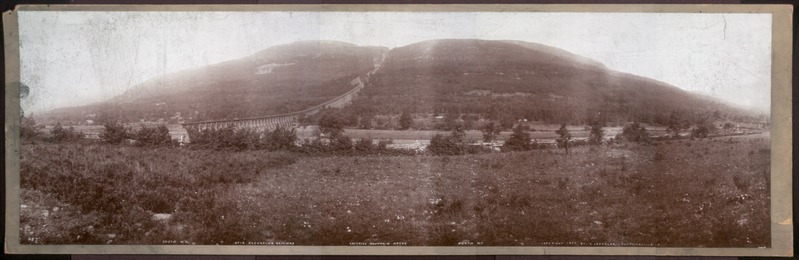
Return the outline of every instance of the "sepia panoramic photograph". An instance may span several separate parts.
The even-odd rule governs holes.
[[[772,13],[398,12],[206,11],[32,11],[19,11],[19,243],[23,245],[238,245],[261,246],[464,246],[770,248],[772,244]]]

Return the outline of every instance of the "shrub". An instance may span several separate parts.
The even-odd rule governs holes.
[[[452,124],[452,130],[450,136],[444,136],[440,134],[436,134],[430,141],[430,144],[427,149],[435,155],[460,155],[466,153],[466,148],[463,139],[465,136],[465,132],[464,125],[456,122],[457,123]]]
[[[28,117],[22,117],[20,124],[20,138],[24,140],[33,140],[42,135],[41,130],[42,126],[37,125],[35,119]]]
[[[263,142],[266,148],[273,151],[278,150],[289,150],[295,147],[295,144],[297,140],[296,130],[292,128],[293,129],[283,128],[279,126],[275,130],[265,135]]]
[[[498,124],[494,122],[489,122],[491,123],[486,124],[481,130],[483,134],[483,141],[486,142],[491,142],[495,140],[498,135],[499,135],[501,130],[499,125]]]
[[[459,155],[463,153],[462,145],[456,137],[451,136],[444,136],[440,134],[436,134],[430,141],[430,143],[427,148],[432,154],[437,155]]]
[[[231,135],[226,135],[227,139],[227,146],[224,148],[231,149],[238,151],[251,150],[255,150],[259,148],[262,134],[254,129],[246,128],[240,129],[232,129]]]
[[[318,121],[319,129],[322,133],[326,134],[330,134],[331,136],[335,136],[343,132],[343,128],[346,124],[346,120],[342,114],[336,110],[324,110],[319,114],[321,114]]]
[[[724,123],[723,128],[723,129],[727,130],[735,128],[735,127],[732,123],[726,122],[728,123]]]
[[[198,129],[194,128],[188,129],[188,133],[191,140],[191,146],[205,149],[241,151],[248,150],[268,150],[272,151],[285,150],[293,150],[296,146],[297,137],[296,130],[279,127],[270,132],[263,132],[248,128],[237,129],[233,127],[218,129]]]
[[[625,126],[622,131],[622,135],[624,139],[632,142],[642,142],[646,143],[650,141],[648,133],[645,127],[641,126],[638,122],[634,122],[633,124]]]
[[[72,127],[67,128],[63,128],[59,121],[54,127],[51,133],[52,136],[50,140],[53,142],[65,142],[77,140],[84,138],[84,135]]]
[[[590,132],[588,140],[588,144],[595,145],[601,145],[603,141],[604,132],[603,125],[599,120],[594,120],[590,125],[589,130]]]
[[[361,152],[367,152],[375,149],[375,147],[371,138],[360,138],[355,144],[355,150]]]
[[[702,124],[701,124],[696,128],[692,130],[691,135],[692,137],[697,138],[704,138],[708,137],[708,135],[716,130],[715,126],[711,123],[704,123]]]
[[[339,134],[332,137],[331,138],[329,143],[330,147],[333,151],[344,151],[351,150],[353,147],[352,140],[348,137],[347,136],[342,134]]]
[[[521,125],[517,125],[514,129],[513,133],[509,138],[503,145],[503,150],[512,151],[524,151],[532,149],[531,142],[531,138],[529,133],[527,133]]]
[[[156,127],[146,127],[143,124],[139,130],[131,134],[131,139],[136,140],[138,146],[164,146],[173,145],[173,141],[170,136],[168,128],[164,125],[160,125]]]
[[[302,143],[299,148],[299,151],[307,154],[318,155],[326,153],[328,151],[328,147],[325,143],[324,144],[320,138],[317,138],[312,140],[308,139],[304,139]]]
[[[569,155],[569,150],[570,142],[572,137],[566,125],[567,124],[561,124],[560,128],[555,132],[560,136],[557,140],[558,146],[564,148],[567,155],[568,153]]]
[[[413,122],[413,120],[409,112],[406,109],[401,115],[399,121],[401,130],[406,130],[410,127]]]
[[[104,131],[99,137],[104,141],[111,144],[120,144],[123,140],[127,139],[129,135],[128,130],[124,126],[124,125],[118,122],[108,122],[104,124]]]

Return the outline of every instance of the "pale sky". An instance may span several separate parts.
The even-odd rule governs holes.
[[[61,107],[81,105],[107,100],[150,78],[177,71],[243,57],[272,46],[302,40],[335,40],[357,44],[397,47],[425,40],[449,38],[471,38],[493,40],[518,40],[545,44],[599,61],[611,69],[656,79],[689,91],[707,94],[737,105],[754,108],[766,112],[770,111],[771,65],[771,14],[577,13],[540,13],[476,12],[469,13],[335,12],[82,12],[19,11],[20,38],[21,81],[32,88],[29,97],[22,101],[23,110],[34,113]]]

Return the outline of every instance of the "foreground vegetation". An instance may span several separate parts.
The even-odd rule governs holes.
[[[574,147],[566,157],[560,149],[454,156],[366,156],[355,157],[309,156],[299,153],[262,150],[237,152],[167,147],[144,148],[97,143],[25,144],[21,147],[21,242],[52,244],[159,244],[166,243],[213,244],[273,244],[289,242],[301,245],[346,245],[352,243],[394,243],[413,245],[561,245],[756,247],[769,245],[769,171],[770,154],[768,138],[737,137],[728,139],[680,140],[643,144]]]

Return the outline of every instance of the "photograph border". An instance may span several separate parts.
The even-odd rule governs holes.
[[[14,254],[201,254],[254,255],[258,254],[279,255],[664,255],[739,256],[793,256],[792,191],[792,55],[792,5],[577,5],[493,4],[485,5],[467,4],[445,5],[240,5],[236,6],[201,5],[24,5],[3,14],[5,63],[6,67],[5,96],[5,145],[6,197],[5,252]],[[537,247],[515,246],[502,247],[484,246],[443,247],[439,246],[231,246],[167,245],[23,245],[19,243],[19,212],[20,194],[19,159],[20,69],[19,56],[18,11],[92,11],[105,12],[128,11],[251,11],[360,12],[550,12],[627,13],[772,13],[771,159],[771,247],[767,248],[602,247]]]

